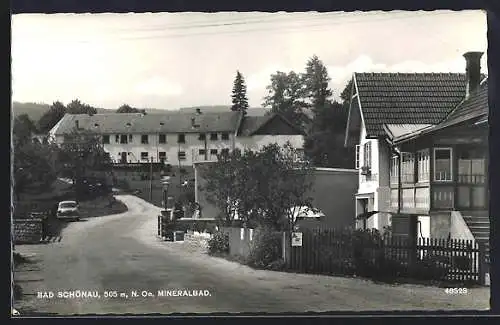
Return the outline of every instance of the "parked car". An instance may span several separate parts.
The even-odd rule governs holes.
[[[63,202],[59,202],[57,210],[56,216],[58,219],[62,219],[79,220],[80,218],[79,204],[75,201],[61,201]]]

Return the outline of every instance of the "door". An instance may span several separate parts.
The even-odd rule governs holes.
[[[127,152],[122,152],[121,155],[121,163],[127,163]]]

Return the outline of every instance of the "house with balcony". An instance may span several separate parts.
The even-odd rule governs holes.
[[[217,160],[217,155],[226,151],[230,151],[236,148],[257,150],[266,144],[290,142],[299,149],[303,147],[304,133],[279,114],[271,114],[264,116],[246,116],[240,112],[203,112],[199,110],[192,112],[166,110],[161,114],[128,113],[86,114],[66,114],[54,127],[50,132],[50,138],[57,143],[65,142],[65,136],[75,130],[85,130],[94,132],[101,137],[104,149],[115,163],[123,164],[138,163],[162,163],[174,166],[192,166],[194,162],[213,161]]]
[[[449,238],[473,240],[484,244],[489,251],[489,213],[488,168],[488,117],[489,113],[488,96],[488,81],[480,78],[477,65],[473,65],[467,73],[469,81],[465,98],[439,124],[417,129],[413,126],[388,124],[384,126],[393,153],[391,160],[391,192],[390,209],[398,214],[399,229],[407,229],[412,216],[416,217],[422,231],[430,238]],[[472,54],[479,61],[480,53]]]
[[[466,73],[354,73],[353,78],[348,119],[344,145],[356,147],[356,168],[359,172],[359,184],[356,196],[356,215],[374,211],[368,218],[357,221],[357,227],[374,228],[380,230],[387,226],[392,226],[392,217],[394,210],[394,192],[392,188],[396,179],[390,168],[395,164],[396,149],[388,139],[393,135],[413,134],[440,124],[464,101],[474,84],[479,82],[482,77],[479,64],[481,55],[476,52],[470,52],[463,55],[466,59]],[[414,156],[402,154],[400,172],[402,184],[413,176],[407,174],[410,168],[415,168],[413,177],[419,177],[418,183],[428,182],[434,170],[430,170],[434,155],[429,147],[414,152]],[[413,206],[423,208],[429,205],[430,195],[427,189],[415,190]],[[426,238],[430,236],[430,220],[421,220],[421,231]],[[447,153],[438,150],[437,155]],[[450,177],[443,174],[435,177]],[[409,194],[407,190],[401,197]],[[417,167],[416,161],[420,162]],[[413,166],[409,161],[413,161]]]

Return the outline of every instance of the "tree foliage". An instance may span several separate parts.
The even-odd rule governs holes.
[[[233,86],[232,95],[231,94],[232,102],[231,111],[239,111],[246,112],[249,106],[247,96],[247,89],[245,81],[243,75],[238,71],[237,71]]]
[[[305,72],[302,76],[304,85],[305,85],[306,97],[309,103],[312,115],[312,123],[313,131],[315,128],[324,129],[318,125],[324,123],[321,121],[331,114],[327,111],[331,108],[331,97],[333,93],[329,86],[330,79],[327,69],[319,58],[315,55],[307,61]]]
[[[56,159],[57,153],[57,148],[49,144],[36,143],[29,141],[17,141],[14,143],[13,158],[13,177],[14,193],[18,199],[20,195],[28,189],[41,190],[47,188],[56,179],[58,168]]]
[[[67,113],[72,114],[95,114],[97,113],[97,109],[87,104],[83,103],[78,99],[74,99],[74,100],[70,102],[67,106]]]
[[[40,132],[45,133],[49,132],[65,114],[66,114],[67,110],[63,103],[56,101],[50,106],[49,110],[42,115],[38,122],[38,128]]]
[[[31,135],[37,132],[37,128],[35,124],[29,117],[27,114],[21,114],[14,119],[13,124],[13,134],[15,138],[15,141],[18,141],[22,143],[25,143],[31,140]]]
[[[305,90],[301,76],[293,71],[286,73],[278,71],[275,74],[271,75],[271,83],[266,88],[267,94],[264,98],[263,106],[271,108],[270,113],[279,113],[281,114],[290,121],[302,127],[305,116],[303,110],[306,106],[304,101],[305,95]]]
[[[311,170],[308,163],[297,159],[298,153],[289,143],[282,147],[276,144],[267,145],[258,152],[247,150],[243,152],[236,150],[232,153],[219,157],[218,161],[208,166],[204,172],[204,178],[208,181],[204,189],[207,193],[207,199],[221,209],[223,213],[220,220],[223,224],[227,224],[236,219],[241,219],[246,226],[263,226],[278,230],[291,229],[296,221],[294,217],[296,207],[303,206],[311,206],[311,198],[306,196],[311,186],[309,175]]]
[[[78,188],[88,171],[103,170],[109,170],[111,166],[111,161],[109,156],[104,150],[100,136],[93,132],[86,130],[74,130],[65,136],[65,140],[61,145],[58,159],[63,166],[63,170],[71,175],[71,177]]]
[[[123,104],[118,108],[116,112],[119,113],[139,113],[142,112],[138,109],[134,107],[132,107],[127,104]]]

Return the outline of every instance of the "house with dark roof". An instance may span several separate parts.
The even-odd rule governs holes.
[[[242,113],[229,111],[221,112],[207,112],[199,110],[193,112],[165,110],[164,113],[111,113],[90,115],[86,114],[66,114],[53,128],[49,133],[51,140],[57,143],[62,143],[67,139],[67,135],[76,130],[88,130],[100,135],[105,150],[115,163],[139,163],[162,162],[177,166],[191,166],[194,162],[215,161],[219,153],[237,148],[245,148],[257,150],[266,144],[275,143],[283,144],[289,141],[300,150],[303,146],[303,133],[279,114],[271,114],[264,116],[246,116]]]
[[[392,226],[394,233],[396,225],[392,223],[392,213],[397,192],[392,187],[398,176],[391,172],[391,166],[399,163],[393,158],[398,155],[390,140],[421,132],[437,126],[454,114],[481,79],[480,62],[481,53],[470,52],[463,55],[466,59],[466,73],[354,73],[353,78],[348,119],[345,136],[345,145],[356,147],[356,167],[359,171],[359,184],[356,196],[356,216],[372,211],[368,218],[357,220],[357,227],[374,228],[380,230],[387,226]],[[435,152],[431,145],[401,156],[401,184],[413,184],[412,190],[402,190],[400,196],[402,203],[400,212],[412,206],[412,212],[421,211],[420,230],[423,238],[432,236],[429,215],[424,213],[435,203],[430,199],[434,197],[444,200],[449,197],[449,192],[430,195],[429,186],[417,187],[413,186],[427,184],[435,180],[447,184],[449,176],[445,170],[435,170],[435,153],[439,155],[452,152],[439,151]],[[408,196],[413,193],[411,201]],[[442,172],[435,177],[437,171]],[[442,166],[439,160],[437,165]]]
[[[390,175],[391,180],[390,185],[391,190],[390,209],[400,214],[397,221],[399,229],[403,231],[411,230],[411,224],[416,223],[415,230],[425,219],[427,224],[426,230],[431,238],[448,238],[472,240],[483,244],[489,252],[489,230],[488,153],[488,117],[489,113],[488,96],[488,79],[479,80],[479,53],[467,55],[470,62],[467,73],[469,81],[465,98],[438,124],[418,129],[402,131],[399,125],[388,124],[384,126],[388,141],[394,154],[391,160]]]

